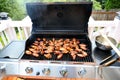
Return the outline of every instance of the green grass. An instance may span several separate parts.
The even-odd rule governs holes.
[[[0,41],[3,46],[5,46],[4,42],[1,36],[0,37]],[[4,32],[3,33],[3,34],[8,44],[8,40]]]
[[[118,45],[118,48],[120,48],[120,42]]]
[[[24,30],[21,28],[20,28],[22,35],[23,40],[25,40]],[[18,40],[22,40],[20,38],[20,36],[19,32],[16,32],[17,38]]]
[[[0,42],[1,42],[4,47],[5,45],[0,35]]]
[[[21,40],[20,37],[20,35],[17,27],[15,27],[15,31],[17,36],[17,40]],[[22,37],[24,41],[25,39],[24,31],[21,27],[20,29],[21,34],[22,32]]]
[[[18,28],[15,28],[15,31],[17,36],[17,40],[21,40],[20,37],[18,30]],[[26,39],[24,34],[24,30],[21,28],[20,28],[22,35],[23,40],[25,40]],[[4,44],[4,40],[3,42],[1,35],[0,37],[0,41],[2,45],[3,46],[7,46]],[[7,42],[8,43],[9,43],[7,38],[4,32],[3,33],[5,38]]]

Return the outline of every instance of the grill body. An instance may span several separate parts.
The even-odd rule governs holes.
[[[8,61],[13,59],[6,58],[7,60],[3,59],[5,58],[1,59],[5,62],[0,62],[1,66],[0,68],[4,66],[6,67],[4,69],[8,71],[8,72],[5,73],[9,75],[26,76],[36,76],[55,77],[74,78],[90,78],[92,79],[96,77],[96,69],[94,61],[92,57],[92,47],[91,42],[88,37],[88,21],[91,14],[92,6],[92,2],[82,2],[78,3],[50,3],[28,3],[26,6],[28,15],[30,16],[32,23],[33,21],[31,36],[27,39],[25,43],[23,41],[24,47],[23,45],[19,45],[20,49],[25,48],[19,53],[21,53],[16,60],[15,60],[11,62]],[[75,60],[72,60],[69,54],[65,54],[61,59],[57,60],[55,54],[54,56],[53,54],[51,59],[46,59],[44,56],[36,57],[29,55],[25,54],[25,52],[38,37],[41,38],[45,38],[49,40],[53,38],[58,39],[65,39],[69,38],[70,39],[75,38],[79,40],[81,44],[82,43],[83,43],[88,46],[86,51],[88,56],[82,58],[78,57],[75,58]],[[15,67],[14,72],[11,72],[11,67]],[[20,42],[16,43],[19,44],[19,43]],[[17,45],[16,49],[18,47]]]
[[[52,40],[52,38],[59,39],[70,39],[75,38],[79,40],[79,42],[84,44],[87,45],[87,51],[86,49],[87,54],[89,55],[83,58],[78,57],[77,56],[75,60],[72,60],[71,56],[68,54],[64,54],[62,58],[58,60],[55,55],[52,55],[52,58],[48,59],[41,55],[41,56],[36,58],[36,57],[30,55],[24,54],[22,58],[21,59],[20,65],[20,69],[24,69],[24,71],[20,71],[20,74],[23,74],[29,76],[41,76],[60,77],[78,78],[82,77],[93,78],[95,78],[96,75],[95,74],[91,74],[91,72],[95,73],[96,67],[94,67],[94,62],[92,56],[92,49],[91,42],[88,37],[88,21],[91,13],[92,7],[92,3],[90,2],[82,2],[78,3],[51,3],[53,4],[46,3],[48,4],[40,3],[28,3],[26,6],[28,15],[29,15],[33,23],[32,28],[31,36],[27,39],[25,46],[25,50],[27,50],[34,42],[37,38],[45,38],[48,40]],[[26,63],[30,62],[29,63],[29,64]]]

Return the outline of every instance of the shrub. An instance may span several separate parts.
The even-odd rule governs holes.
[[[115,9],[120,9],[120,0],[106,0],[105,4],[105,8],[106,10]]]
[[[100,2],[98,2],[95,0],[91,0],[93,3],[93,9],[96,10],[101,10],[102,9],[102,5],[101,7]]]
[[[0,12],[5,12],[9,13],[9,16],[14,20],[18,19],[17,20],[23,19],[24,15],[23,16],[24,13],[22,9],[20,7],[16,0],[0,0]]]

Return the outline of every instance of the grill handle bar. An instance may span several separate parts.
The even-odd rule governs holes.
[[[112,54],[114,55],[111,55],[101,61],[100,64],[101,65],[108,61],[117,54]]]

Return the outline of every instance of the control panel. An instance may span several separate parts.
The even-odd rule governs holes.
[[[76,78],[84,77],[87,78],[95,78],[96,72],[95,73],[96,67],[92,66],[84,65],[77,64],[73,65],[66,64],[68,65],[64,64],[51,64],[47,63],[49,64],[39,63],[29,63],[23,62],[21,63],[20,64],[20,70],[19,68],[20,75],[36,76],[44,76],[57,77],[61,77]]]

